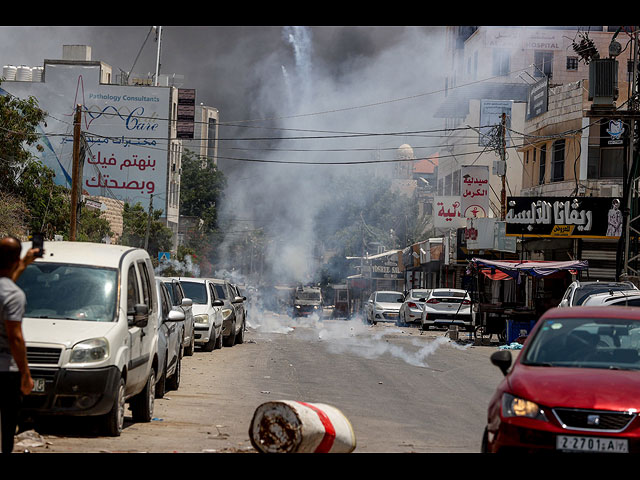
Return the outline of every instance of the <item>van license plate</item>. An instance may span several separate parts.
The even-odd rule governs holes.
[[[34,383],[34,387],[32,391],[32,392],[37,393],[43,393],[45,390],[45,379],[43,378],[35,378],[33,379]]]

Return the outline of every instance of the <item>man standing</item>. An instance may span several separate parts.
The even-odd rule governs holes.
[[[40,249],[32,249],[20,260],[21,246],[20,241],[13,237],[5,237],[0,240],[0,415],[2,444],[2,453],[9,453],[13,452],[14,438],[22,399],[22,395],[28,395],[33,388],[33,382],[28,365],[25,343],[22,332],[22,320],[26,305],[26,298],[24,293],[14,282],[28,265],[35,260],[35,255]]]

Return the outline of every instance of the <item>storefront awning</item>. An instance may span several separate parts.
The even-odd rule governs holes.
[[[588,269],[588,262],[579,260],[573,261],[554,261],[510,260],[496,261],[474,258],[470,262],[477,266],[477,268],[490,278],[497,280],[514,278],[520,281],[520,274],[526,274],[538,277],[549,275],[561,271],[567,271],[574,272]]]

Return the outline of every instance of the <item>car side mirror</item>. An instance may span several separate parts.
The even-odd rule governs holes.
[[[212,306],[224,306],[224,302],[222,300],[218,299],[217,299],[212,302]]]
[[[512,363],[512,359],[511,352],[507,350],[501,350],[492,354],[490,358],[491,362],[500,369],[505,376],[506,376],[510,367]]]
[[[172,322],[184,321],[185,317],[184,313],[176,310],[171,310],[168,315],[166,320]]]
[[[193,303],[192,299],[188,298],[183,298],[181,304],[181,306],[186,307],[191,307]]]
[[[245,297],[236,296],[232,301],[232,303],[239,303],[243,302],[244,298]]]
[[[148,323],[148,319],[149,309],[148,305],[144,304],[135,304],[134,307],[133,312],[128,312],[128,316],[133,318],[128,322],[130,326],[136,326],[142,328],[146,327]]]

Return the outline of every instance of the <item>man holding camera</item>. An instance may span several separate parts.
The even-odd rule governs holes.
[[[22,395],[27,395],[33,390],[33,380],[30,374],[27,358],[25,341],[22,332],[22,320],[26,305],[26,298],[24,292],[14,283],[24,270],[42,251],[38,248],[30,249],[22,260],[20,256],[21,250],[20,242],[17,238],[9,236],[0,239],[0,415],[2,444],[2,453],[9,453],[13,451],[15,433],[22,399]]]

